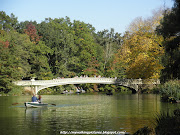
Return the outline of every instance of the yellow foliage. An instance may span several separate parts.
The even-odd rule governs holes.
[[[154,12],[153,16],[149,18],[145,19],[141,17],[135,19],[130,25],[127,32],[125,33],[122,46],[121,47],[116,55],[116,59],[115,60],[119,68],[125,69],[125,73],[128,79],[129,78],[139,78],[146,79],[151,78],[155,79],[159,78],[160,74],[160,72],[163,68],[160,61],[161,57],[164,53],[164,48],[162,47],[162,43],[164,40],[162,36],[157,35],[155,31],[156,27],[156,26],[160,24],[160,21],[163,16],[162,13],[163,13],[160,9],[158,12]]]
[[[164,48],[161,46],[163,39],[163,37],[162,36],[158,36],[154,33],[152,32],[148,32],[136,31],[138,32],[128,35],[128,37],[124,42],[124,43],[121,48],[118,52],[119,53],[118,57],[119,62],[121,62],[121,66],[126,69],[125,72],[128,78],[140,78],[144,79],[148,78],[152,78],[156,79],[159,78],[161,69],[163,69],[163,67],[160,63],[160,59],[164,52]]]

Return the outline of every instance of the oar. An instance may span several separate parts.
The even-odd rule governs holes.
[[[16,105],[21,103],[14,103],[11,105]],[[57,106],[56,105],[56,104],[48,103],[51,105]]]
[[[22,104],[24,103],[12,103],[12,105]]]
[[[48,103],[51,105],[57,106],[56,105],[56,104]]]
[[[20,103],[14,103],[11,105],[16,105]]]
[[[21,103],[12,103],[12,105],[23,104],[25,103],[23,102],[19,102]]]

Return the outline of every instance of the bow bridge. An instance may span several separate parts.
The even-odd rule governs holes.
[[[108,78],[100,77],[102,78],[96,77],[77,77],[73,78],[65,78],[61,79],[45,80],[34,80],[36,79],[27,80],[17,81],[13,83],[20,86],[30,86],[34,88],[35,92],[36,95],[38,92],[39,91],[46,88],[51,87],[62,85],[73,84],[81,84],[90,83],[107,84],[115,84],[123,86],[128,87],[135,90],[137,93],[138,89],[138,85],[145,84],[160,84],[160,81],[157,79],[122,79],[112,78]]]

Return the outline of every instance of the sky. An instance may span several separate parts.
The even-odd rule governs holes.
[[[135,18],[140,17],[146,18],[152,16],[152,11],[160,8],[167,7],[171,8],[173,5],[173,0],[0,0],[0,11],[5,11],[6,14],[9,15],[12,13],[17,17],[19,22],[28,20],[29,21],[36,21],[39,23],[49,17],[53,19],[56,18],[65,18],[67,15],[73,23],[73,20],[79,20],[90,24],[95,27],[96,31],[101,31],[105,29],[111,30],[109,29],[114,27],[115,32],[124,33],[128,26]]]

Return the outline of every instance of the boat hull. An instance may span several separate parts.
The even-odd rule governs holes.
[[[25,107],[32,107],[36,108],[41,107],[45,107],[49,104],[45,103],[33,102],[25,102],[24,105],[25,103]]]

